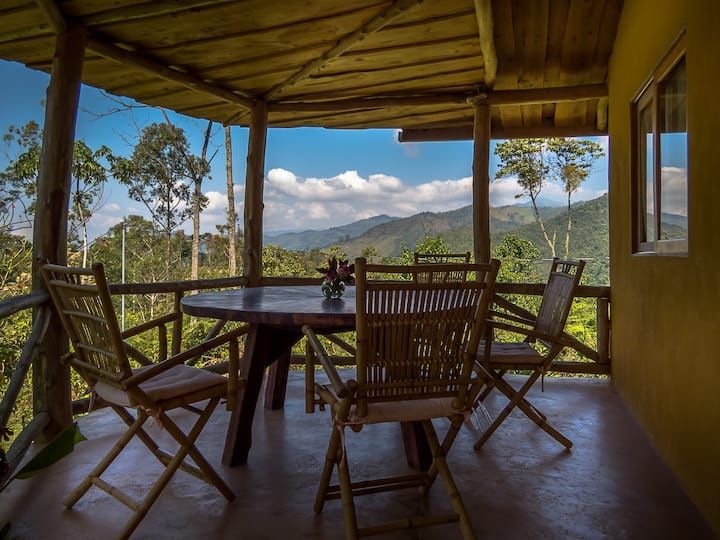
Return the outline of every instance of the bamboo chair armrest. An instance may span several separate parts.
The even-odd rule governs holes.
[[[354,356],[356,353],[356,348],[336,335],[334,334],[328,334],[323,336],[332,343],[338,346],[348,353]]]
[[[506,321],[510,321],[515,323],[529,326],[533,326],[536,322],[534,318],[533,319],[519,316],[515,315],[505,312],[501,312],[494,310],[490,310],[488,314],[490,319],[493,321],[497,321],[501,322]]]
[[[497,329],[519,334],[521,334],[532,340],[536,340],[553,344],[566,345],[570,343],[568,339],[564,335],[558,336],[553,336],[530,328],[518,326],[493,320],[486,321],[487,326]]]
[[[140,350],[125,342],[125,349],[128,357],[134,359],[143,366],[148,366],[154,364],[152,360]]]
[[[343,398],[349,393],[346,385],[342,380],[330,357],[313,330],[309,326],[304,325],[301,330],[306,336],[309,344],[326,372],[335,393],[338,397]]]
[[[121,333],[121,336],[124,340],[160,326],[176,321],[178,318],[177,314],[172,313],[161,317],[156,318],[131,328],[126,330]]]
[[[234,340],[247,333],[247,327],[243,327],[227,332],[183,351],[149,367],[139,373],[133,375],[124,381],[126,385],[131,386],[139,384],[174,366],[200,355],[219,346]]]

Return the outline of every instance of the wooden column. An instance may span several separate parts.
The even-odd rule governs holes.
[[[244,235],[243,262],[244,274],[248,279],[250,287],[258,285],[262,276],[263,212],[263,199],[265,154],[268,116],[267,103],[258,100],[253,106],[249,134],[244,207]]]
[[[42,149],[39,168],[37,200],[33,238],[33,290],[44,289],[45,285],[39,273],[38,265],[45,260],[64,265],[67,261],[67,227],[72,158],[86,36],[83,26],[71,24],[58,33],[50,83],[47,93]],[[51,420],[42,435],[46,440],[53,437],[72,421],[69,368],[60,364],[60,358],[68,349],[68,340],[57,317],[53,314],[43,343],[42,352],[33,358],[34,415],[47,410]]]
[[[473,226],[474,254],[475,260],[479,262],[490,260],[490,225],[489,186],[490,144],[491,136],[490,109],[489,105],[482,103],[474,103],[473,156]]]

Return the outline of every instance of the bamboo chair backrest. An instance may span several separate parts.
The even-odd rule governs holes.
[[[367,402],[459,396],[463,401],[473,375],[474,359],[492,296],[499,263],[495,260],[482,264],[452,264],[442,265],[447,272],[474,272],[477,277],[475,281],[449,281],[420,282],[415,279],[402,280],[402,276],[430,271],[427,265],[383,265],[367,264],[364,258],[358,258],[355,263],[356,277],[356,303],[358,415],[364,416]],[[372,279],[377,275],[382,275],[383,279]]]
[[[471,255],[470,252],[461,253],[443,254],[424,253],[414,252],[414,264],[433,264],[442,265],[450,263],[469,263]],[[468,278],[468,272],[464,270],[446,271],[439,269],[434,269],[430,272],[420,273],[413,274],[417,282],[464,281]]]
[[[558,337],[563,333],[570,310],[579,285],[580,280],[586,261],[577,261],[554,259],[535,322],[534,330],[551,336]]]
[[[442,254],[426,253],[414,252],[414,264],[421,264],[446,263],[470,263],[471,252],[459,253]]]
[[[92,382],[99,379],[117,385],[132,374],[125,347],[122,337],[102,264],[98,263],[90,268],[76,268],[47,264],[42,266],[41,270],[60,318],[74,348],[75,359],[73,364],[85,378]]]

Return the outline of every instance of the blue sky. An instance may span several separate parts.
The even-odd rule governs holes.
[[[380,214],[404,217],[423,211],[448,211],[471,203],[472,142],[398,143],[396,130],[326,130],[318,128],[269,129],[267,141],[264,225],[266,231],[321,229]],[[94,149],[105,143],[117,154],[129,155],[140,128],[152,122],[164,120],[160,112],[149,108],[137,108],[131,112],[108,114],[117,105],[97,90],[83,85],[76,136]],[[22,125],[31,120],[43,123],[42,102],[50,76],[0,59],[0,104],[0,130],[4,133],[10,125]],[[223,223],[226,209],[224,140],[222,126],[215,124],[209,155],[217,152],[211,164],[211,179],[203,182],[203,190],[211,202],[201,218],[203,231],[215,232],[215,224]],[[105,203],[95,213],[90,228],[91,237],[98,236],[130,214],[146,215],[143,205],[128,199],[124,188],[111,181],[105,191]],[[242,216],[248,129],[233,126],[233,171],[237,210]],[[596,165],[590,177],[573,199],[577,201],[596,198],[607,191],[607,161],[604,157]],[[522,202],[514,198],[520,191],[514,179],[492,180],[490,190],[492,207]],[[171,113],[171,119],[184,129],[194,153],[199,154],[206,122]],[[545,204],[564,204],[565,196],[557,186],[547,185],[542,194]],[[7,164],[7,148],[1,147],[0,168]],[[491,179],[497,164],[493,155]],[[597,140],[607,149],[607,140],[603,138]]]

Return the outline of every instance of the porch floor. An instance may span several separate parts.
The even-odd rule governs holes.
[[[531,399],[575,444],[570,453],[519,413],[514,413],[479,452],[472,451],[478,428],[464,427],[447,459],[471,516],[478,538],[489,539],[714,539],[714,534],[673,477],[621,401],[610,381],[593,379],[546,378],[544,394],[539,387],[531,391]],[[238,495],[231,504],[212,488],[179,470],[133,535],[137,539],[270,539],[289,538],[338,539],[343,537],[341,502],[328,501],[322,514],[316,516],[311,508],[330,430],[329,413],[305,414],[303,397],[303,373],[291,371],[285,410],[271,411],[257,408],[249,464],[232,469],[219,465],[230,413],[219,408],[197,444]],[[110,410],[94,412],[79,420],[80,430],[89,439],[79,444],[72,454],[30,480],[14,480],[0,496],[0,527],[11,521],[8,539],[84,539],[112,538],[129,516],[128,508],[94,487],[69,511],[60,502],[116,440],[123,426]],[[381,474],[402,474],[407,471],[398,425],[369,426],[359,437],[348,430],[347,449],[354,481],[382,470]],[[415,513],[441,513],[450,507],[440,480],[424,500],[412,489],[355,499],[361,527],[379,518],[392,521]],[[107,475],[130,493],[150,484],[160,467],[141,444],[131,443]],[[376,537],[381,538],[458,539],[458,526],[452,524]],[[495,392],[487,402],[491,413],[505,404],[502,396]]]

